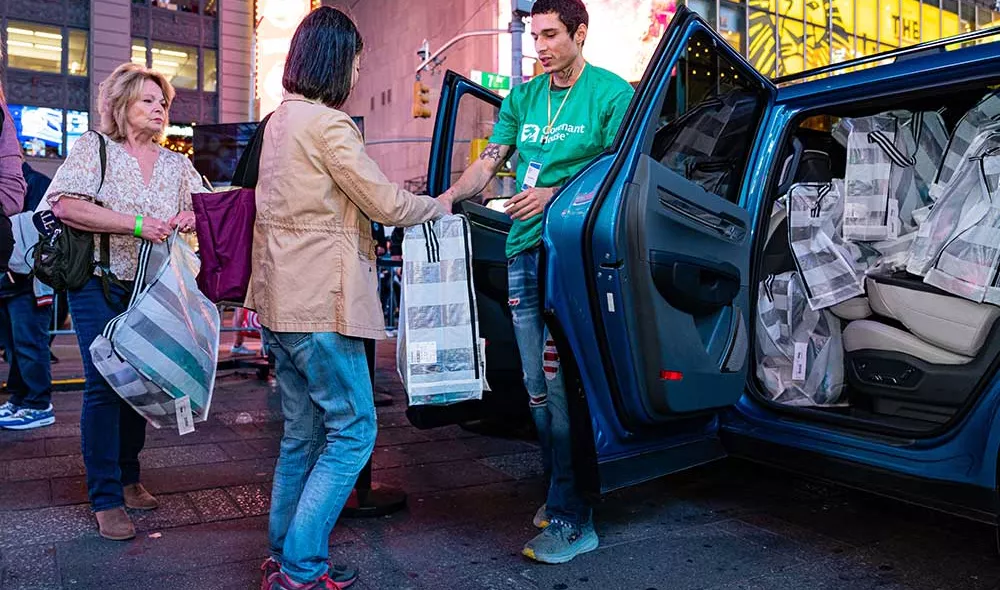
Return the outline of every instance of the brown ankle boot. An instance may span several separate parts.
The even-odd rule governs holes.
[[[141,483],[136,483],[124,486],[123,491],[125,504],[127,508],[138,510],[151,510],[156,509],[159,505],[157,499],[148,492]]]
[[[121,541],[132,539],[136,536],[135,528],[124,508],[120,507],[108,510],[100,511],[95,513],[96,518],[99,525],[100,535],[108,540]]]

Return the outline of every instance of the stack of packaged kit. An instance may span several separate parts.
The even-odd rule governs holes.
[[[1000,303],[1000,93],[991,93],[965,114],[950,137],[940,112],[891,111],[873,116],[840,120],[832,135],[847,151],[845,179],[792,185],[787,194],[789,241],[798,271],[790,276],[768,276],[761,284],[762,299],[759,303],[758,345],[761,355],[758,373],[775,400],[793,404],[828,405],[836,402],[838,378],[842,381],[842,358],[826,351],[815,342],[839,342],[840,323],[827,309],[864,293],[866,273],[905,271],[945,291],[978,302]],[[785,345],[776,344],[773,295],[776,286],[801,284],[801,296],[789,286],[785,298],[800,297],[817,316],[791,311],[782,316],[789,322]]]

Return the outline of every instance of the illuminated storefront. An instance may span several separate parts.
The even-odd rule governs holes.
[[[743,54],[762,72],[770,76],[780,76],[966,32],[1000,25],[1000,13],[993,9],[993,1],[947,0],[745,0],[741,3],[722,0],[685,0],[686,5],[704,18],[735,48]],[[614,71],[628,80],[638,81],[662,34],[673,18],[680,0],[586,0],[591,22],[585,53],[591,62]],[[525,53],[530,53],[531,42],[528,38]],[[613,27],[600,23],[616,23]]]
[[[255,43],[256,49],[255,70],[255,91],[258,102],[257,113],[264,114],[271,112],[279,105],[283,97],[282,79],[285,62],[293,34],[301,21],[311,10],[319,5],[318,0],[256,0],[256,18]]]

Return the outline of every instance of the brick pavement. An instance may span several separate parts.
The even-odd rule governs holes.
[[[409,426],[403,414],[405,404],[392,367],[392,344],[381,347],[378,387],[391,394],[396,403],[379,411],[380,434],[374,457],[375,481],[402,487],[411,494],[407,511],[376,520],[341,520],[330,541],[335,560],[361,568],[360,589],[661,590],[681,588],[755,589],[843,588],[988,589],[1000,585],[1000,567],[989,528],[859,493],[826,486],[731,460],[613,494],[596,509],[602,548],[565,566],[539,566],[519,557],[520,545],[532,535],[531,516],[544,497],[535,445],[525,441],[482,437],[456,427],[421,432]],[[160,510],[134,516],[140,535],[130,543],[101,541],[87,505],[79,446],[80,393],[56,393],[57,424],[26,433],[0,432],[0,587],[4,590],[51,589],[248,589],[259,583],[258,567],[266,552],[268,491],[281,428],[276,392],[250,374],[231,371],[221,375],[212,417],[189,436],[150,430],[143,457],[144,482],[161,500]]]

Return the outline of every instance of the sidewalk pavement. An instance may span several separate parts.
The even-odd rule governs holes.
[[[405,402],[393,365],[394,343],[381,344],[376,389],[393,396],[393,405],[379,409],[380,432],[374,458],[374,481],[403,488],[410,494],[408,510],[381,519],[341,519],[330,541],[333,560],[360,568],[359,590],[447,589],[452,590],[654,590],[708,588],[742,589],[863,588],[997,588],[1000,572],[990,528],[860,493],[825,486],[733,460],[611,494],[595,511],[602,548],[563,566],[539,566],[519,556],[520,546],[534,534],[530,518],[545,496],[536,446],[528,441],[481,437],[457,427],[418,432],[404,418]],[[0,586],[3,590],[80,589],[251,589],[259,585],[259,566],[265,556],[269,486],[282,427],[277,393],[252,372],[228,371],[220,376],[210,419],[189,436],[150,429],[143,457],[143,482],[162,501],[159,510],[133,514],[140,535],[132,542],[116,543],[100,539],[88,506],[79,447],[80,392],[55,394],[56,425],[28,432],[0,432]]]

